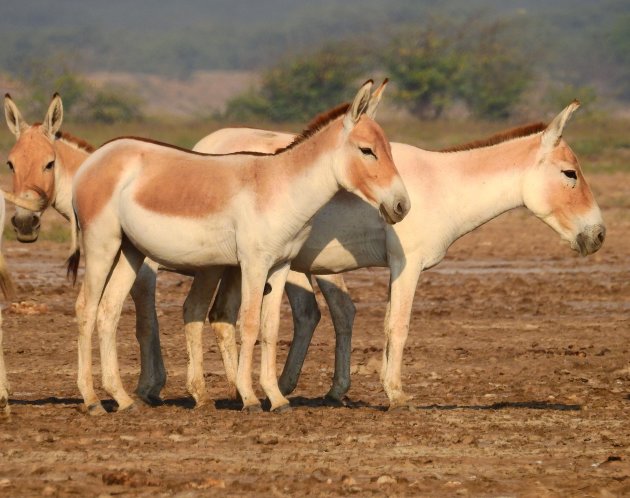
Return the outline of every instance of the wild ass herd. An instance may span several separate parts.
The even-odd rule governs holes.
[[[260,332],[261,357],[260,384],[275,412],[290,407],[285,396],[295,389],[310,341],[320,316],[311,281],[315,277],[331,311],[336,334],[335,371],[328,398],[339,401],[350,388],[350,345],[355,309],[341,274],[361,267],[390,267],[390,277],[381,378],[391,409],[407,405],[410,398],[402,389],[401,368],[415,290],[421,272],[439,263],[453,241],[509,209],[524,206],[551,227],[582,256],[599,250],[606,236],[601,214],[572,150],[562,138],[564,126],[579,104],[573,102],[547,125],[537,124],[510,130],[487,139],[436,153],[389,141],[374,118],[387,81],[372,92],[372,80],[362,86],[351,104],[341,105],[317,117],[299,136],[247,128],[222,129],[203,138],[192,151],[140,138],[122,136],[95,150],[83,141],[60,131],[63,117],[62,99],[55,94],[42,124],[28,125],[8,94],[5,98],[5,117],[16,141],[7,158],[13,177],[13,191],[3,195],[17,207],[11,222],[20,242],[34,242],[38,237],[41,213],[51,206],[71,222],[72,249],[67,271],[76,278],[82,248],[86,269],[76,304],[78,327],[78,386],[89,414],[105,413],[93,387],[91,341],[94,328],[98,330],[103,387],[123,411],[134,404],[120,380],[115,335],[124,300],[129,292],[135,302],[141,363],[136,397],[149,404],[157,404],[167,376],[161,354],[155,298],[158,265],[194,277],[184,305],[184,327],[188,356],[187,388],[199,407],[208,401],[203,373],[202,327],[207,315],[216,336],[233,397],[240,396],[245,411],[262,409],[252,384],[253,348]],[[277,379],[276,349],[282,293],[286,290],[294,316],[294,337],[282,375]],[[0,327],[0,408],[9,413],[6,371],[2,354]],[[7,297],[11,295],[10,280],[0,255],[0,286]],[[238,352],[235,328],[240,309],[240,348]],[[219,287],[209,315],[210,300]],[[4,201],[0,216],[4,222]]]

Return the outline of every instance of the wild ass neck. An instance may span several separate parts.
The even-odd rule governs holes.
[[[523,206],[523,184],[527,171],[536,165],[537,154],[540,143],[540,134],[516,139],[492,146],[460,152],[440,153],[435,157],[436,167],[440,169],[438,177],[442,179],[443,184],[439,191],[447,207],[453,229],[452,236],[453,241],[499,215],[514,208]]]
[[[89,157],[90,153],[76,144],[62,137],[54,141],[54,147],[56,155],[55,174],[55,188],[51,206],[67,219],[70,219],[72,211],[72,185],[73,179],[78,169],[85,160]]]

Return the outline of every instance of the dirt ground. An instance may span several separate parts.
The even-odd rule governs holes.
[[[290,397],[293,410],[286,413],[245,414],[227,400],[223,372],[214,337],[205,336],[207,382],[216,406],[194,410],[185,390],[186,356],[180,309],[190,281],[172,273],[160,275],[158,296],[163,348],[169,377],[164,393],[165,405],[92,418],[83,414],[76,382],[76,327],[72,311],[76,291],[66,282],[63,265],[67,244],[43,242],[28,246],[6,241],[6,254],[19,289],[19,299],[4,310],[5,349],[11,392],[12,417],[0,423],[0,496],[246,496],[329,496],[345,494],[388,496],[617,496],[630,494],[630,426],[628,422],[630,383],[630,247],[629,174],[596,175],[590,180],[604,212],[609,234],[602,250],[589,258],[578,258],[558,236],[524,210],[508,213],[455,243],[442,265],[422,275],[415,301],[403,373],[406,390],[415,397],[410,411],[386,412],[386,399],[378,379],[388,272],[368,269],[346,275],[358,309],[353,345],[352,387],[346,407],[323,406],[321,397],[328,389],[333,365],[333,329],[320,296],[324,316],[314,338],[297,391]],[[119,335],[119,350],[124,384],[132,392],[140,369],[132,306],[127,303]],[[284,303],[279,361],[283,362],[291,336],[290,313]],[[97,351],[95,381],[100,386]]]

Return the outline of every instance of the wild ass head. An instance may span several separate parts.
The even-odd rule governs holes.
[[[337,172],[340,184],[346,189],[358,195],[369,203],[378,208],[385,221],[391,224],[401,221],[410,210],[410,201],[405,187],[393,161],[390,144],[383,130],[374,120],[376,110],[387,82],[387,80],[371,95],[372,80],[370,80],[361,87],[343,118],[343,152],[349,159],[348,166]]]
[[[56,153],[53,142],[61,126],[63,115],[62,101],[57,93],[53,96],[46,115],[42,124],[28,125],[10,96],[6,93],[4,103],[5,116],[9,129],[16,138],[16,143],[9,152],[7,164],[12,173],[13,193],[15,197],[24,201],[36,201],[43,206],[39,211],[35,212],[27,210],[21,207],[16,207],[16,213],[11,219],[17,238],[21,242],[33,242],[37,240],[39,234],[41,214],[54,197],[55,189],[55,169]]]
[[[536,166],[526,176],[523,195],[526,206],[559,234],[562,238],[570,243],[572,249],[585,256],[596,252],[603,244],[606,231],[600,210],[584,177],[576,156],[561,136],[566,123],[573,113],[580,105],[575,101],[558,114],[542,133]]]

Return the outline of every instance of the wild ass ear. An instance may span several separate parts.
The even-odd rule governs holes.
[[[390,79],[386,78],[377,89],[373,93],[370,98],[367,108],[365,112],[367,116],[373,119],[375,118],[376,110],[380,102],[383,92],[387,85]]]
[[[373,80],[370,79],[362,85],[355,97],[343,120],[344,130],[350,131],[359,120],[360,116],[364,113],[369,103],[370,99],[371,88],[373,84]]]
[[[17,138],[19,138],[20,134],[29,125],[23,119],[19,110],[9,94],[7,92],[4,99],[4,108],[6,121],[9,129],[14,135]]]
[[[578,100],[575,100],[564,109],[564,110],[559,113],[547,127],[543,133],[542,138],[542,147],[547,150],[550,150],[557,146],[562,136],[563,130],[567,122],[574,112],[579,108],[580,104]]]
[[[54,139],[55,135],[61,127],[63,116],[63,106],[61,98],[57,92],[53,96],[42,126],[43,132],[48,135],[52,139]]]

